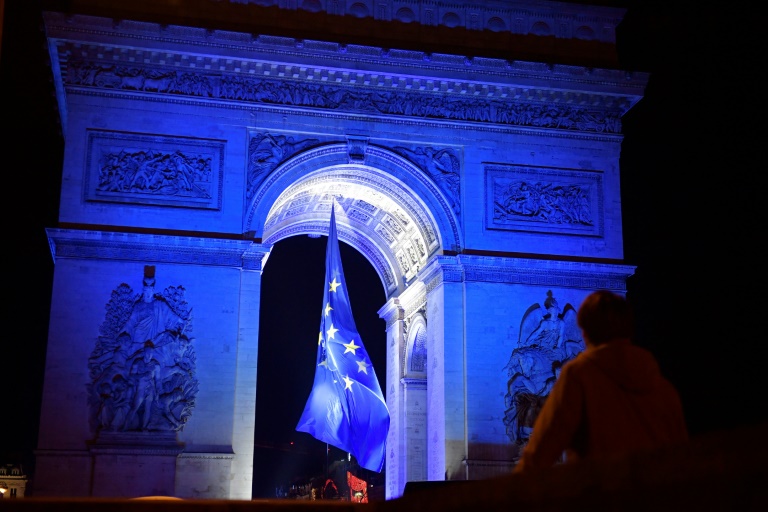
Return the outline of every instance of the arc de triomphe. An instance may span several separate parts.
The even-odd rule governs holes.
[[[510,378],[516,370],[544,383],[580,340],[571,323],[574,309],[593,288],[623,290],[634,268],[623,262],[619,161],[622,117],[642,96],[648,76],[605,65],[572,64],[573,55],[555,55],[551,62],[516,58],[537,46],[597,57],[610,54],[623,10],[553,2],[284,1],[200,2],[200,16],[173,13],[174,2],[158,2],[153,13],[94,9],[90,2],[73,2],[74,12],[46,12],[45,23],[65,140],[59,225],[48,230],[55,269],[34,494],[57,496],[128,496],[166,494],[181,497],[251,499],[261,275],[274,242],[299,234],[327,235],[331,200],[337,200],[339,238],[363,253],[379,275],[387,298],[379,311],[387,326],[387,372],[380,377],[392,420],[387,444],[386,497],[400,497],[407,481],[481,479],[511,470],[526,430],[525,420],[511,413],[517,393]],[[285,36],[285,21],[275,21],[275,33],[249,32],[246,21],[277,17],[324,21],[314,30],[324,38]],[[403,44],[375,45],[359,33],[335,33],[328,19],[345,26],[385,26]],[[444,34],[486,41],[489,54],[435,50]],[[545,332],[555,337],[547,348],[533,337]],[[493,42],[504,41],[509,58],[500,58]],[[425,38],[420,50],[410,37],[417,29]],[[456,38],[446,49],[464,48]]]

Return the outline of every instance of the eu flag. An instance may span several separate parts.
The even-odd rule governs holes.
[[[318,344],[314,383],[296,430],[306,432],[318,439],[354,455],[361,467],[381,473],[385,458],[385,444],[390,422],[389,412],[371,361],[357,331],[352,313],[341,262],[334,212],[332,207],[329,234],[326,252],[326,278]]]

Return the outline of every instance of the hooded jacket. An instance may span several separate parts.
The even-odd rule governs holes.
[[[655,448],[689,440],[679,395],[672,384],[662,376],[657,362],[651,353],[624,340],[616,340],[594,347],[589,347],[563,366],[560,374],[534,423],[531,437],[514,471],[551,467],[565,452],[566,462],[624,455],[636,451]]]

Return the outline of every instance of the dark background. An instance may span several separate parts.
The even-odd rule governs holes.
[[[665,3],[629,0],[624,2],[577,2],[626,6],[629,10],[618,30],[618,50],[622,68],[652,73],[644,99],[624,117],[621,169],[626,264],[638,266],[628,283],[628,295],[638,313],[638,343],[650,349],[681,394],[692,435],[766,421],[764,365],[766,337],[765,262],[765,164],[757,159],[764,156],[764,91],[759,86],[765,56],[759,52],[755,13],[736,2]],[[23,462],[28,473],[33,472],[54,266],[44,230],[57,224],[63,143],[48,64],[38,0],[6,0],[0,64],[3,133],[2,137],[6,270],[5,323],[8,327],[0,353],[2,388],[0,395],[0,462]],[[294,237],[277,244],[264,272],[264,296],[272,298],[263,304],[260,361],[274,361],[282,340],[316,337],[321,305],[325,240]],[[274,484],[302,472],[323,471],[325,446],[294,429],[311,386],[312,372],[292,387],[260,385],[273,374],[260,364],[257,413],[255,493],[272,493]],[[342,243],[342,258],[360,334],[374,362],[381,383],[384,379],[384,325],[375,312],[385,300],[382,284],[364,257]],[[280,326],[280,331],[269,332],[269,325]],[[315,353],[306,354],[312,367]]]

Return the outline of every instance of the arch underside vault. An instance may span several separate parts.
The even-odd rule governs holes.
[[[458,224],[446,200],[435,185],[408,161],[381,148],[368,147],[365,154],[350,158],[347,144],[331,144],[302,153],[279,167],[265,182],[255,197],[247,230],[261,235],[263,243],[272,244],[286,237],[305,234],[313,236],[328,235],[331,204],[335,201],[340,207],[336,215],[339,239],[360,251],[374,267],[381,280],[387,298],[403,291],[434,254],[441,254],[444,248],[460,246]]]

